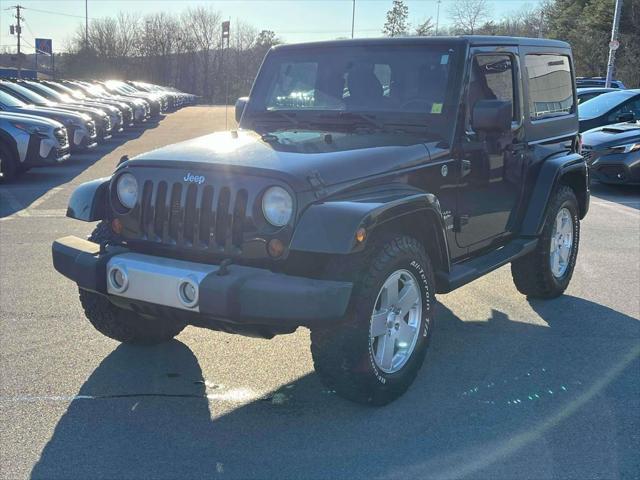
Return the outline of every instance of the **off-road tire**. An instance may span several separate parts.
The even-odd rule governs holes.
[[[85,290],[79,289],[80,300],[86,316],[90,322],[99,332],[108,337],[123,343],[139,345],[152,345],[162,343],[170,340],[179,334],[186,325],[167,318],[142,316],[132,311],[115,306],[105,297],[99,294]],[[106,222],[100,222],[89,238],[93,242],[100,243],[115,239],[114,235]]]
[[[511,267],[512,276],[516,287],[520,293],[533,298],[551,299],[562,295],[568,286],[572,276],[576,262],[578,251],[580,235],[579,208],[574,191],[569,186],[561,186],[550,201],[541,236],[534,251],[512,262]],[[573,224],[573,243],[567,268],[562,277],[558,278],[553,275],[550,263],[550,255],[551,237],[556,216],[561,208],[567,208],[570,212]]]
[[[329,269],[331,278],[354,281],[354,287],[347,317],[343,323],[326,328],[311,329],[311,350],[316,372],[327,388],[354,402],[378,406],[388,404],[402,395],[413,382],[424,360],[430,336],[434,326],[435,286],[431,263],[421,244],[415,239],[407,236],[395,235],[377,241],[357,258],[348,260],[344,258],[334,260]],[[370,342],[370,330],[371,315],[380,289],[390,274],[399,269],[409,270],[418,281],[423,303],[422,323],[414,350],[404,366],[397,372],[388,374],[379,369],[374,360]]]
[[[12,180],[20,173],[18,169],[19,165],[19,160],[16,156],[14,152],[4,144],[0,144],[0,172],[3,175],[0,177],[0,181],[7,182]]]

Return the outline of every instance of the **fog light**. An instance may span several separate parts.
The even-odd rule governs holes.
[[[278,239],[273,239],[268,242],[267,248],[269,255],[274,258],[280,257],[284,252],[285,247],[282,241]]]
[[[181,302],[186,306],[190,308],[195,307],[198,302],[198,288],[196,284],[190,279],[180,281],[178,295]]]
[[[108,275],[108,279],[111,287],[118,293],[122,293],[127,289],[128,285],[128,276],[125,270],[117,266],[113,266],[109,271]]]

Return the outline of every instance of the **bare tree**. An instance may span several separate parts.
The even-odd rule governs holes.
[[[184,18],[192,32],[194,43],[202,59],[202,90],[204,95],[210,98],[214,95],[211,86],[211,65],[216,59],[216,48],[221,47],[221,14],[210,7],[198,6],[187,10]]]
[[[417,26],[415,31],[415,35],[420,36],[429,36],[433,35],[435,30],[435,26],[431,17],[427,17],[422,23]]]
[[[89,26],[88,33],[89,46],[99,58],[112,59],[117,57],[117,41],[116,39],[118,27],[116,19],[109,17],[105,17],[91,22]]]
[[[152,70],[153,79],[162,83],[167,83],[171,77],[173,65],[172,58],[178,44],[179,28],[177,20],[164,12],[160,12],[145,17],[145,26],[143,40],[145,47],[146,55]]]
[[[488,9],[486,0],[455,0],[450,7],[449,12],[453,24],[454,30],[458,33],[473,35],[483,22],[488,16]]]

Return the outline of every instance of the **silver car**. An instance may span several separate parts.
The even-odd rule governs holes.
[[[62,162],[69,158],[69,151],[70,147],[67,131],[63,124],[57,121],[20,113],[0,112],[0,171],[3,181],[9,180],[32,167],[45,166]]]

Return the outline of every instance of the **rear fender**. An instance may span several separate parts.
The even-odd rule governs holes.
[[[104,219],[106,216],[106,210],[108,195],[108,188],[110,177],[105,177],[84,183],[77,187],[72,194],[68,204],[66,216],[75,219],[87,222],[92,222]]]
[[[560,185],[568,185],[574,190],[577,197],[581,220],[588,212],[590,195],[588,167],[582,156],[576,153],[555,155],[545,160],[542,164],[534,187],[529,200],[529,206],[523,221],[521,235],[526,236],[538,236],[542,231],[548,204],[553,195]]]

